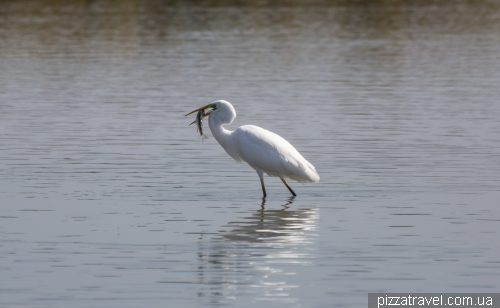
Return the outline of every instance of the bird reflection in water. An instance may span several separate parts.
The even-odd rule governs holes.
[[[300,280],[297,273],[306,266],[311,265],[316,257],[316,246],[319,218],[319,209],[310,207],[299,208],[291,211],[289,207],[294,201],[293,197],[287,200],[280,209],[265,209],[265,199],[261,205],[261,209],[246,217],[227,223],[219,233],[211,237],[201,236],[199,242],[198,265],[199,301],[217,306],[228,304],[235,304],[247,300],[289,304],[297,302],[298,298],[293,296],[293,290],[299,287]]]
[[[292,196],[290,197],[289,197],[287,202],[282,206],[284,211],[285,210],[288,209],[290,204],[292,204],[296,196]],[[261,209],[264,210],[265,208],[266,198],[264,197],[262,198]]]

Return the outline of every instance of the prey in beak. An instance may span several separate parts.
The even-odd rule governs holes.
[[[186,116],[187,116],[196,112],[202,112],[201,116],[201,120],[202,120],[212,112],[215,110],[215,104],[209,104],[192,111],[185,115]],[[213,109],[207,112],[204,112],[205,108],[206,110],[208,108],[213,108]],[[197,122],[197,120],[194,121],[189,124],[190,125],[191,125]],[[200,122],[200,127],[201,125],[201,121]]]
[[[203,140],[209,138],[203,133],[202,124],[203,118],[204,118],[210,114],[214,109],[215,111],[215,104],[210,104],[205,106],[204,106],[193,111],[187,114],[186,115],[186,116],[198,111],[195,121],[194,121],[188,125],[190,125],[194,123],[197,123],[197,129],[200,134],[203,144]],[[207,108],[214,108],[208,112],[205,112]]]

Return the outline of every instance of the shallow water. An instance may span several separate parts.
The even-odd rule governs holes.
[[[0,7],[0,264],[0,307],[57,307],[211,307],[229,306],[318,307],[366,307],[367,292],[500,292],[500,208],[500,60],[500,7],[495,1],[405,4],[394,2],[341,2],[302,4],[297,2],[243,6],[239,3],[128,1],[30,2],[5,1]],[[247,165],[234,162],[211,136],[202,144],[186,113],[216,99],[226,99],[234,104],[239,115],[231,127],[252,123],[273,131],[290,141],[317,168],[322,180],[315,184],[290,183],[299,196],[292,199],[279,179],[266,177],[268,197],[263,204],[258,176]]]

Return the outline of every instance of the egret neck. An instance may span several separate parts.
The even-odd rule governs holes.
[[[239,154],[235,146],[234,142],[231,141],[233,132],[223,127],[223,125],[231,124],[236,116],[236,111],[228,109],[224,111],[215,109],[210,115],[208,120],[210,129],[214,137],[219,143],[226,151],[229,155],[238,161],[240,161]]]

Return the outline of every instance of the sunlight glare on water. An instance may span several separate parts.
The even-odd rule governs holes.
[[[393,1],[283,1],[245,5],[237,1],[32,1],[3,1],[0,7],[0,268],[0,306],[55,307],[219,307],[223,306],[324,307],[366,307],[367,292],[500,292],[499,208],[500,192],[500,5],[495,1],[424,1],[412,3]],[[183,115],[218,98],[232,102],[238,114],[230,129],[246,124],[259,125],[288,139],[316,168],[322,180],[314,184],[290,183],[299,196],[292,199],[279,179],[266,177],[267,199],[263,203],[258,176],[249,166],[232,161],[203,124],[209,139],[202,144],[195,127],[188,125],[195,117]]]

